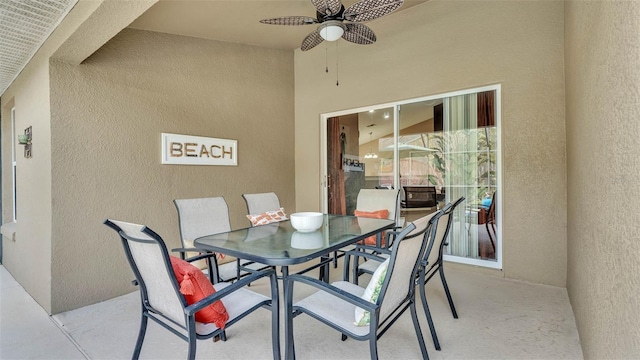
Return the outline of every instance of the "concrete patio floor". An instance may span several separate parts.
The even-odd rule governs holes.
[[[442,351],[435,351],[423,313],[420,320],[430,359],[579,359],[583,358],[572,310],[564,288],[514,281],[457,269],[446,269],[447,277],[460,319],[453,319],[438,278],[433,278],[426,288]],[[0,265],[0,359],[130,359],[133,351],[139,323],[139,297],[137,291],[104,302],[67,312],[50,316],[25,292],[4,267]],[[268,311],[259,310],[227,330],[227,342],[197,341],[197,359],[271,359],[269,317]],[[294,320],[296,354],[299,359],[369,359],[368,343],[351,340],[341,342],[339,333],[302,314]],[[421,357],[410,315],[408,311],[378,342],[380,359],[416,359]],[[141,359],[181,359],[187,356],[187,344],[155,324],[150,322],[141,355]],[[268,292],[268,284],[261,282],[253,283],[250,289],[260,292]],[[296,299],[305,296],[310,290],[301,287],[295,289]],[[332,279],[341,277],[341,268],[332,271]]]

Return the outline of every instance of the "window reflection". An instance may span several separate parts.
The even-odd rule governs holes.
[[[338,174],[332,175],[331,179],[340,179],[341,185],[333,184],[329,194],[344,191],[344,213],[352,215],[359,190],[363,188],[400,188],[404,207],[401,215],[409,222],[436,210],[447,202],[453,202],[463,195],[466,200],[457,209],[451,229],[447,253],[460,258],[496,261],[497,238],[493,236],[492,243],[485,227],[490,206],[498,185],[498,133],[496,115],[496,90],[401,103],[393,107],[378,108],[335,118],[338,123],[332,128],[341,130],[342,166]],[[436,206],[424,208],[411,206],[410,196],[425,196],[434,193]],[[415,203],[423,206],[430,203],[424,199]],[[422,188],[433,188],[433,191],[421,191]],[[411,192],[407,195],[406,187],[410,187]]]

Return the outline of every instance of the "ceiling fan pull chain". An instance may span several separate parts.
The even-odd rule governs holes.
[[[325,72],[327,73],[329,72],[328,67],[328,45],[329,44],[325,43]]]
[[[336,42],[336,86],[339,86],[339,78],[338,61],[338,43],[336,40],[335,44]]]

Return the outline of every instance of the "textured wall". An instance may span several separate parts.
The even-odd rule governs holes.
[[[3,237],[3,265],[21,285],[46,311],[51,312],[51,169],[51,141],[49,87],[49,57],[88,16],[100,5],[102,1],[84,1],[77,4],[72,11],[51,35],[11,85],[2,95],[0,108],[2,112],[2,224],[12,223],[12,217],[11,120],[10,113],[11,107],[15,105],[16,121],[16,133],[22,133],[26,127],[32,126],[33,140],[32,158],[23,158],[23,146],[17,146],[17,221],[15,225],[15,242],[8,237]]]
[[[32,158],[24,158],[24,146],[18,144],[14,138],[16,155],[16,175],[17,221],[14,226],[15,232],[14,240],[9,236],[3,236],[3,264],[42,307],[47,309],[50,303],[50,253],[51,207],[49,199],[51,194],[50,181],[50,147],[48,69],[46,62],[40,61],[24,70],[24,77],[18,82],[13,84],[3,96],[3,104],[5,97],[12,100],[3,106],[2,123],[3,205],[3,224],[13,223],[12,206],[13,202],[12,173],[11,107],[15,105],[15,134],[23,134],[26,127],[32,126]]]
[[[381,18],[371,25],[378,35],[378,42],[369,46],[352,45],[343,41],[327,46],[329,74],[325,74],[325,43],[308,52],[296,52],[296,200],[298,208],[311,209],[320,208],[320,161],[309,161],[320,158],[320,114],[374,104],[406,99],[497,83],[502,84],[503,236],[503,270],[507,277],[561,286],[566,286],[566,200],[563,50],[563,2],[443,1],[433,0],[386,18]],[[339,78],[340,85],[336,86],[336,45],[338,50]]]
[[[178,222],[172,199],[223,195],[229,204],[232,228],[249,226],[241,193],[275,191],[288,212],[294,211],[294,189],[293,124],[294,105],[293,54],[289,51],[275,50],[141,31],[125,29],[79,67],[53,61],[51,65],[52,179],[53,226],[52,235],[52,312],[56,313],[100,301],[132,291],[130,270],[116,234],[101,224],[108,217],[146,224],[163,236],[170,248],[179,245]],[[160,165],[160,137],[162,132],[238,139],[238,167]]]
[[[640,359],[640,226],[638,220],[640,209],[640,188],[638,180],[640,173],[640,1],[574,1],[565,3],[565,21],[568,198],[568,272],[567,288],[576,319],[585,359]]]

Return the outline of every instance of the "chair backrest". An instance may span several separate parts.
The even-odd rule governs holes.
[[[182,326],[186,326],[186,321],[184,309],[187,305],[186,301],[179,291],[179,286],[173,272],[166,245],[160,236],[145,226],[111,219],[108,219],[103,223],[118,232],[128,261],[133,271],[140,288],[143,304],[147,304],[154,310]]]
[[[253,215],[258,215],[263,213],[267,211],[277,210],[281,207],[278,196],[273,192],[266,193],[242,194],[247,206],[248,214]]]
[[[207,198],[183,199],[173,200],[178,212],[180,234],[183,247],[192,249],[194,240],[200,237],[207,235],[221,233],[230,231],[231,227],[229,217],[229,210],[226,202],[223,197],[211,197]]]
[[[356,206],[356,210],[363,211],[374,211],[386,209],[389,212],[388,219],[395,221],[398,225],[400,204],[399,189],[361,189],[358,194]]]
[[[486,222],[490,224],[495,224],[496,222],[495,208],[496,204],[496,195],[497,191],[495,191],[492,195],[491,203],[487,212],[487,215]]]
[[[443,209],[444,211],[438,222],[434,236],[434,242],[430,252],[425,252],[424,257],[427,261],[427,265],[430,267],[434,266],[438,260],[438,258],[442,256],[443,245],[452,225],[454,217],[453,214],[458,205],[464,201],[465,197],[461,197],[457,200]]]
[[[437,206],[436,193],[436,188],[433,186],[403,186],[404,198],[404,202],[403,206],[407,208],[433,207]]]
[[[434,229],[443,213],[442,209],[419,219],[411,223],[401,231],[395,240],[386,277],[381,290],[378,302],[381,302],[380,319],[382,320],[391,315],[406,299],[414,294],[415,288],[415,281],[422,256],[428,243],[433,241],[434,233]]]
[[[423,234],[427,231],[428,227],[432,222],[432,218],[436,216],[439,218],[443,215],[443,213],[447,211],[451,205],[448,204],[441,209],[433,212],[415,220],[412,222],[415,226],[415,229],[408,234],[407,233],[407,237],[411,237]]]

